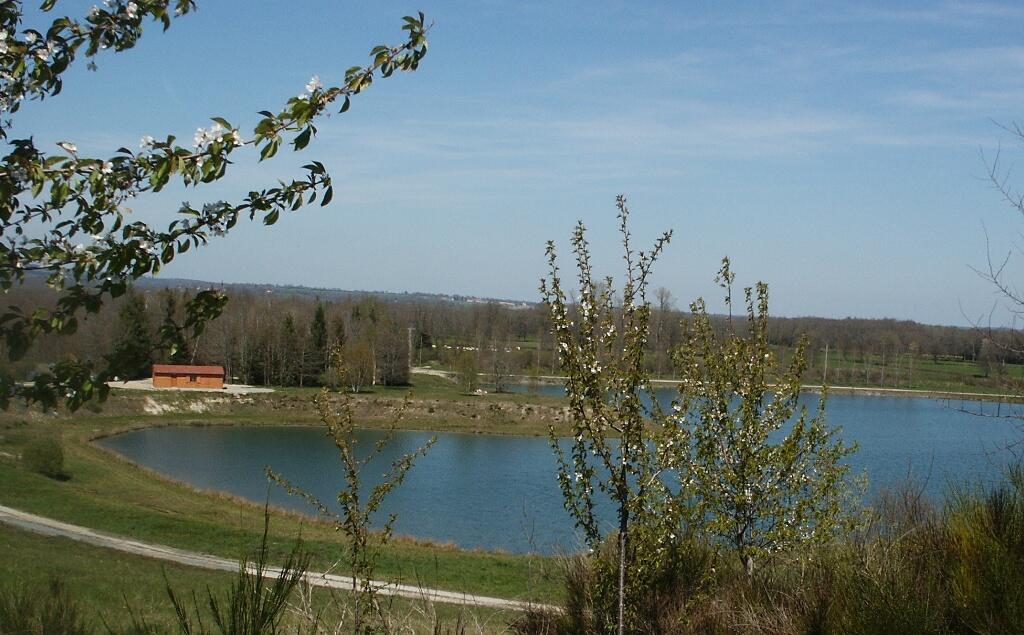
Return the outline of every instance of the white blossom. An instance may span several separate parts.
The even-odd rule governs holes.
[[[305,88],[308,93],[312,93],[321,88],[322,84],[320,79],[318,75],[314,75],[306,85]]]

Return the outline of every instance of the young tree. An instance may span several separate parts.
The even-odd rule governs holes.
[[[540,288],[551,322],[566,386],[573,438],[567,451],[552,427],[549,438],[557,460],[559,482],[566,506],[591,549],[596,553],[605,537],[596,510],[598,496],[608,498],[617,516],[617,571],[602,570],[600,558],[593,560],[603,586],[614,577],[617,632],[623,634],[634,610],[649,592],[648,577],[656,572],[664,549],[675,540],[680,528],[687,493],[678,477],[685,464],[685,445],[678,442],[679,431],[671,419],[646,409],[640,396],[649,390],[649,374],[643,363],[650,326],[651,307],[645,296],[651,267],[672,234],[666,231],[648,252],[634,252],[627,224],[629,211],[621,195],[617,201],[626,268],[618,306],[611,279],[595,280],[583,223],[578,223],[571,240],[579,283],[575,305],[571,305],[561,284],[554,243],[547,243],[549,273]]]
[[[343,318],[339,316],[332,323],[332,336],[331,347],[342,347],[346,345],[347,341],[347,335],[345,323]]]
[[[653,342],[654,372],[656,377],[661,377],[670,354],[668,340],[669,322],[677,318],[673,309],[673,300],[671,292],[663,287],[659,287],[655,292],[657,307],[654,313],[654,333]]]
[[[977,365],[984,378],[988,378],[993,371],[998,368],[998,361],[996,355],[996,348],[991,338],[985,337],[982,341],[979,352],[977,356]]]
[[[477,362],[477,358],[474,351],[461,351],[456,360],[456,372],[459,384],[465,393],[473,393],[477,388],[479,384],[479,378]]]
[[[374,371],[373,351],[369,343],[361,337],[358,341],[352,342],[342,350],[343,367],[335,366],[353,393],[358,393],[366,386],[372,383],[372,378]]]
[[[505,392],[508,387],[511,377],[512,372],[510,354],[508,350],[510,344],[507,338],[503,339],[499,337],[498,339],[492,340],[488,348],[490,353],[489,366],[491,384],[498,393]]]
[[[399,324],[389,319],[382,325],[378,335],[379,344],[376,348],[377,368],[378,379],[381,384],[387,386],[403,386],[409,384],[409,346],[408,331]]]
[[[23,284],[29,272],[43,272],[60,297],[55,307],[25,311],[13,306],[0,316],[0,332],[11,360],[18,360],[43,333],[67,334],[75,332],[80,314],[96,312],[107,300],[124,295],[133,280],[156,272],[178,255],[232,229],[245,216],[272,226],[282,213],[318,201],[324,206],[332,200],[331,178],[323,164],[314,161],[304,166],[305,176],[280,182],[267,189],[254,188],[238,202],[218,201],[196,207],[183,203],[176,220],[158,227],[127,219],[126,203],[139,196],[159,191],[173,181],[192,188],[224,178],[240,148],[253,147],[263,161],[274,156],[284,143],[302,151],[317,131],[317,122],[333,108],[345,113],[352,98],[370,86],[375,77],[415,70],[428,49],[423,15],[404,18],[408,41],[397,46],[375,46],[368,66],[349,68],[337,84],[322,85],[315,77],[302,95],[290,98],[278,112],[265,111],[249,136],[222,117],[213,117],[214,126],[197,131],[192,148],[178,145],[174,137],[144,138],[141,153],[122,148],[108,157],[85,157],[70,140],[59,143],[60,152],[52,155],[35,145],[33,137],[7,139],[14,117],[28,101],[54,97],[61,91],[63,74],[82,56],[94,59],[100,52],[131,49],[142,35],[144,21],[151,18],[165,28],[195,8],[194,0],[113,0],[94,7],[83,18],[59,17],[49,23],[23,29],[21,0],[0,0],[0,135],[10,148],[0,161],[0,290]],[[66,359],[28,385],[6,378],[0,381],[0,407],[17,398],[53,405],[61,395],[72,410],[94,396],[105,397],[109,378],[125,372],[114,355],[101,367],[88,360]],[[217,290],[200,291],[186,303],[182,327],[198,334],[206,322],[220,313],[227,299]],[[57,0],[42,0],[42,12],[53,11]]]
[[[283,386],[289,386],[297,383],[301,385],[301,369],[302,365],[301,354],[304,337],[297,330],[294,319],[291,313],[287,313],[284,318],[279,336],[280,366],[280,374],[277,382]]]
[[[721,335],[715,331],[703,298],[691,303],[691,318],[685,323],[684,340],[675,357],[680,384],[674,410],[689,446],[688,472],[695,500],[693,522],[732,547],[749,575],[753,573],[756,560],[803,544],[825,542],[851,526],[848,469],[843,460],[857,448],[840,442],[837,430],[825,425],[826,394],[823,390],[813,418],[799,402],[807,339],[800,340],[788,368],[779,369],[768,341],[768,288],[763,282],[745,290],[746,310],[746,332],[737,329],[732,316],[732,285],[734,277],[726,257],[716,279],[726,292],[727,330]]]
[[[379,625],[386,625],[387,618],[377,601],[373,578],[381,550],[390,540],[396,515],[390,513],[379,531],[371,531],[371,522],[389,493],[402,484],[415,459],[424,455],[437,439],[433,437],[415,451],[396,459],[384,473],[381,481],[366,492],[363,476],[368,465],[384,450],[395,436],[395,422],[386,430],[384,437],[377,441],[370,452],[362,457],[357,454],[356,430],[351,396],[340,394],[340,404],[336,405],[325,388],[316,399],[318,413],[339,453],[346,480],[337,497],[340,514],[308,492],[290,483],[287,478],[268,468],[267,473],[270,478],[309,503],[348,537],[348,563],[352,576],[354,633],[379,632],[369,623],[375,619]],[[346,366],[337,352],[332,366],[339,368]]]
[[[433,354],[434,343],[430,333],[421,329],[416,329],[414,337],[414,342],[413,347],[416,354],[415,365],[422,365],[423,361],[423,354],[426,350],[429,360]]]

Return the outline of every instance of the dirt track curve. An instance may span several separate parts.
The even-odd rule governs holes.
[[[107,534],[83,527],[58,521],[0,505],[0,522],[24,530],[43,535],[62,537],[101,547],[132,554],[199,568],[226,571],[237,571],[239,565],[235,560],[159,545],[142,542],[128,538]],[[379,593],[383,594],[436,602],[521,611],[530,608],[551,609],[547,606],[521,601],[468,594],[401,584],[374,581],[374,585]],[[316,572],[308,572],[305,577],[308,584],[315,586],[346,590],[352,589],[353,581],[352,577]],[[281,569],[268,568],[265,572],[266,577],[277,577]]]

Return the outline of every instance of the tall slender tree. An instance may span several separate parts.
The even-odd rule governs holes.
[[[178,304],[173,290],[167,289],[162,294],[163,319],[160,329],[161,335],[167,345],[165,357],[168,362],[174,364],[186,364],[192,362],[186,332],[179,326],[178,317]]]
[[[304,371],[307,377],[307,383],[316,383],[327,368],[329,355],[328,346],[329,347],[326,314],[324,305],[318,298],[313,319],[310,326],[310,331],[308,349]]]
[[[110,368],[117,368],[123,379],[135,379],[143,377],[151,370],[154,337],[151,328],[144,295],[129,291],[119,312],[119,330],[120,336],[116,343],[114,350],[108,357]]]

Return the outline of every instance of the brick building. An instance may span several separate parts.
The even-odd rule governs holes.
[[[209,365],[184,365],[154,364],[152,370],[153,386],[160,388],[187,388],[220,389],[224,388],[224,378],[225,374],[223,366]]]

